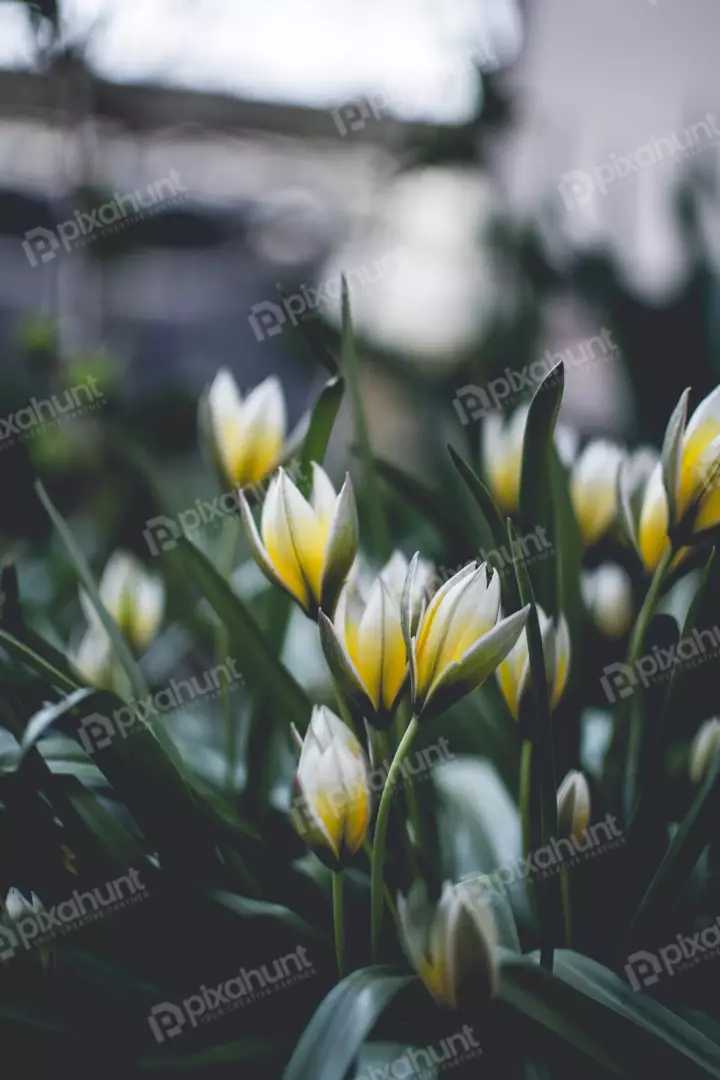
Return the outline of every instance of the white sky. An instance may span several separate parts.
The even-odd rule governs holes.
[[[90,52],[91,62],[100,75],[114,81],[147,81],[221,92],[265,100],[301,103],[323,108],[365,95],[380,94],[390,111],[403,118],[457,122],[470,114],[476,91],[476,77],[469,60],[474,52],[490,66],[511,60],[520,48],[520,22],[514,0],[63,0],[70,37],[82,36],[95,23]],[[22,4],[0,1],[0,67],[31,66],[33,50]]]

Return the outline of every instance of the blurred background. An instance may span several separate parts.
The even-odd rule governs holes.
[[[5,549],[24,556],[29,590],[43,606],[42,566],[32,558],[48,542],[49,526],[31,487],[40,475],[63,512],[77,517],[87,551],[121,545],[148,555],[142,531],[153,510],[129,462],[151,457],[170,505],[187,508],[213,484],[196,442],[196,398],[222,364],[233,370],[244,392],[273,372],[283,380],[292,424],[305,412],[326,377],[299,330],[337,346],[341,271],[349,279],[372,445],[377,455],[432,483],[448,438],[478,446],[481,426],[467,394],[560,354],[568,360],[563,418],[585,438],[604,431],[627,443],[658,442],[680,390],[692,384],[694,404],[717,380],[719,320],[717,262],[720,246],[717,40],[720,12],[713,0],[392,0],[262,0],[0,0],[0,417],[0,527]],[[354,459],[350,411],[334,437],[328,469],[336,480]],[[76,395],[66,415],[16,422],[18,411],[61,391]],[[503,408],[521,403],[534,386],[517,375]]]

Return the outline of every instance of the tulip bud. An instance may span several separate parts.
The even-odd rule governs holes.
[[[551,709],[557,708],[566,687],[570,665],[570,641],[568,627],[564,615],[560,614],[555,624],[537,605]],[[531,688],[531,674],[527,630],[523,629],[514,646],[497,670],[498,684],[508,707],[515,721],[521,719]]]
[[[617,488],[618,474],[623,458],[623,451],[615,444],[607,440],[594,440],[587,445],[575,463],[571,476],[571,497],[576,518],[585,544],[589,545],[598,541],[614,524],[617,514]]]
[[[505,514],[515,514],[518,508],[524,436],[529,406],[520,406],[506,422],[501,415],[492,412],[484,419],[482,431],[482,454],[485,472],[492,495]],[[575,431],[560,424],[555,427],[555,446],[562,461],[569,467],[575,455],[577,438]]]
[[[471,563],[456,574],[439,589],[420,619],[415,637],[410,634],[413,618],[411,603],[417,556],[411,565],[405,590],[402,615],[405,633],[409,644],[414,712],[426,718],[436,716],[483,684],[514,646],[525,625],[529,607],[500,619],[500,576],[486,564]]]
[[[165,598],[164,584],[160,578],[147,572],[142,564],[133,554],[119,550],[112,554],[104,570],[99,583],[100,598],[109,615],[138,651],[144,650],[156,635],[163,617]],[[91,627],[101,638],[107,635],[92,603],[86,593],[81,590],[80,600]]]
[[[581,581],[583,598],[593,620],[599,631],[609,638],[620,638],[627,632],[632,624],[633,617],[632,591],[629,575],[617,564],[606,563],[592,571],[585,571]]]
[[[588,827],[590,818],[590,794],[588,784],[583,774],[577,771],[570,771],[562,782],[557,793],[558,821],[558,832],[560,838],[569,838],[582,839]]]
[[[413,617],[412,634],[416,632],[421,614],[436,590],[437,573],[431,562],[419,556],[412,582],[413,591],[410,600]],[[397,605],[399,611],[401,607],[403,591],[409,568],[408,559],[399,551],[395,551],[381,571],[380,576],[388,588]]]
[[[688,391],[684,392],[669,423],[663,447],[663,460],[656,467],[647,484],[640,517],[638,536],[640,552],[648,570],[655,570],[670,543],[669,530],[673,525],[675,542],[690,545],[704,540],[720,526],[720,488],[718,484],[718,473],[720,469],[720,387],[716,387],[698,406],[688,423],[686,417]],[[668,491],[667,484],[675,485]]]
[[[403,943],[408,958],[432,996],[439,1005],[450,1009],[475,1008],[491,999],[497,990],[497,966],[495,955],[497,932],[491,910],[484,898],[475,890],[469,890],[446,882],[443,886],[441,896],[435,908],[428,904],[423,888],[417,882],[406,898],[398,897],[398,913]]]
[[[271,375],[255,388],[243,399],[233,376],[227,368],[221,368],[200,402],[199,415],[201,435],[212,460],[223,478],[232,487],[243,487],[259,484],[274,471],[282,458],[286,432],[286,411],[282,389],[278,379]]]
[[[339,594],[357,555],[359,526],[352,484],[348,475],[338,496],[323,469],[313,461],[313,480],[309,503],[284,470],[280,469],[270,483],[262,509],[260,534],[257,530],[245,495],[238,493],[244,527],[255,559],[266,576],[287,591],[311,617],[316,618],[320,607],[331,616],[334,612]]]
[[[292,819],[298,833],[324,863],[334,870],[340,869],[357,851],[364,841],[370,820],[371,804],[368,764],[359,741],[347,725],[325,706],[314,707],[308,730],[304,739],[295,779],[295,797],[292,809]]]
[[[407,675],[407,658],[398,606],[382,578],[378,576],[366,604],[360,598],[357,588],[349,585],[344,588],[338,602],[334,624],[320,610],[319,621],[321,643],[327,662],[340,693],[356,714],[366,718],[380,729],[386,729],[392,721]]]
[[[704,781],[720,750],[720,720],[714,718],[705,722],[698,731],[691,745],[689,757],[689,773],[692,783],[696,786],[700,786]]]

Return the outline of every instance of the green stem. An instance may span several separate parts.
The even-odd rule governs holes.
[[[644,718],[642,706],[631,696],[619,707],[617,715],[618,719],[615,731],[617,738],[621,738],[623,730],[628,729],[627,752],[625,762],[624,804],[626,815],[631,817],[634,807],[638,773],[644,740]],[[663,555],[655,571],[632,633],[625,662],[627,667],[633,669],[641,653],[646,634],[656,608],[662,586],[674,553],[670,545]]]
[[[333,872],[332,883],[333,907],[335,940],[335,944],[339,977],[342,979],[344,974],[344,924],[343,891],[344,880],[341,871]]]
[[[373,961],[377,960],[382,926],[384,878],[384,866],[388,820],[393,794],[401,769],[402,764],[409,751],[418,729],[418,718],[414,714],[398,747],[390,767],[379,805],[374,837],[371,873],[371,944]]]
[[[229,685],[227,680],[220,680],[220,707],[226,759],[228,792],[232,800],[235,794],[237,763],[237,728],[235,715],[231,705]],[[229,633],[224,623],[218,622],[215,631],[215,651],[218,664],[224,669],[229,659]]]
[[[533,849],[532,836],[532,758],[533,746],[531,740],[524,738],[521,750],[520,777],[520,802],[523,852],[526,859]]]

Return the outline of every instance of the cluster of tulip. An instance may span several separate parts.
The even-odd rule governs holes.
[[[377,947],[384,902],[383,866],[390,801],[419,723],[438,716],[494,675],[511,717],[520,722],[533,697],[527,622],[531,607],[503,613],[500,574],[487,564],[468,563],[436,589],[432,566],[417,554],[410,562],[398,551],[376,575],[367,570],[359,553],[359,525],[352,483],[348,475],[338,493],[320,464],[313,462],[307,497],[284,468],[297,446],[297,434],[287,437],[285,405],[280,384],[271,377],[243,399],[230,373],[222,370],[200,404],[200,420],[207,447],[226,482],[237,488],[241,519],[254,558],[267,579],[284,590],[318,626],[321,645],[337,694],[341,717],[323,705],[314,709],[304,739],[294,732],[301,751],[295,779],[294,824],[309,846],[333,872],[336,901],[341,904],[341,871],[372,836],[371,900],[373,943]],[[578,455],[575,434],[560,426],[555,433],[557,452],[569,471],[572,504],[583,540],[589,547],[614,528],[633,544],[646,568],[657,573],[680,559],[720,523],[720,501],[714,481],[720,454],[720,389],[703,401],[686,427],[687,392],[671,420],[662,457],[645,448],[631,454],[604,440],[593,441]],[[484,989],[492,993],[494,927],[486,902],[446,883],[437,906],[422,911],[414,894],[400,900],[397,920],[408,954],[435,1000],[454,1007],[469,970],[484,972]],[[98,591],[107,612],[137,651],[147,646],[162,622],[164,587],[130,555],[116,551],[105,569]],[[527,410],[519,410],[507,421],[487,419],[483,439],[486,476],[497,505],[509,515],[517,511]],[[622,568],[608,563],[582,577],[584,602],[601,631],[611,637],[623,636],[633,619],[629,580]],[[571,655],[569,628],[562,613],[552,618],[537,608],[551,711],[558,705],[567,684]],[[76,665],[90,682],[110,686],[116,678],[108,634],[85,595],[81,598],[91,624],[76,654]],[[590,822],[590,795],[584,775],[573,770],[557,791],[558,831],[564,836],[582,836]],[[394,724],[396,750],[376,809],[368,776],[374,751],[373,730],[384,740]],[[710,721],[699,733],[691,753],[692,778],[698,783],[720,747],[720,721]],[[257,526],[248,495],[267,482]]]

